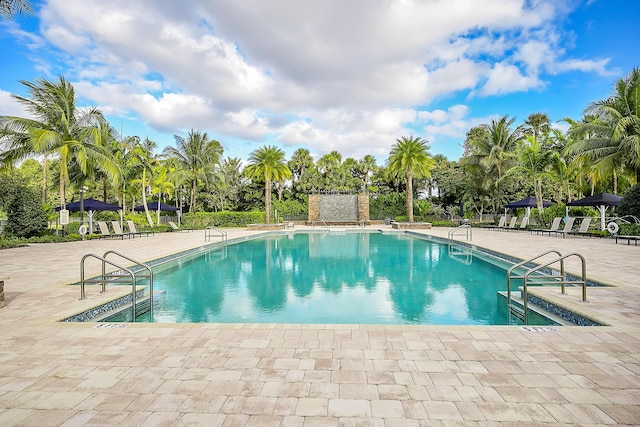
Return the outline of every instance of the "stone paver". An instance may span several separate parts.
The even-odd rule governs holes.
[[[474,229],[473,244],[525,259],[550,248],[585,255],[589,278],[613,286],[588,289],[588,302],[580,302],[580,291],[570,288],[565,296],[552,288],[534,290],[545,297],[608,325],[600,327],[556,327],[545,330],[506,326],[467,327],[458,326],[201,324],[122,324],[115,328],[96,327],[96,323],[62,324],[58,320],[126,293],[112,289],[101,295],[96,287],[88,287],[88,299],[80,301],[78,286],[80,257],[89,252],[102,253],[110,248],[145,261],[204,245],[203,232],[171,233],[128,240],[108,240],[39,245],[0,251],[0,276],[5,277],[5,307],[0,308],[0,426],[98,425],[317,426],[380,426],[558,424],[640,424],[640,247],[616,244],[610,239],[560,238]],[[259,232],[229,228],[230,239]],[[436,228],[419,232],[445,237],[450,229]],[[576,262],[567,262],[567,270],[577,272]],[[97,273],[100,265],[92,265],[89,273]]]

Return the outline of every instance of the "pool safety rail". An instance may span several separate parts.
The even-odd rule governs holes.
[[[85,284],[101,284],[102,288],[101,293],[106,292],[106,284],[118,284],[131,283],[132,287],[132,318],[134,323],[136,318],[136,302],[137,298],[136,285],[139,278],[147,278],[149,282],[149,311],[153,314],[153,297],[154,293],[153,286],[153,271],[149,266],[113,250],[108,250],[101,256],[91,253],[84,255],[81,260],[81,279],[80,283],[81,291],[80,301],[86,299]],[[85,261],[90,258],[98,259],[102,265],[102,271],[101,275],[91,279],[85,279]],[[107,259],[110,254],[134,263],[134,267],[128,268]],[[118,269],[111,272],[106,271],[107,264]]]
[[[582,301],[587,303],[586,288],[586,260],[581,254],[575,253],[569,253],[564,255],[558,250],[552,249],[514,265],[508,270],[507,277],[507,300],[509,315],[517,318],[525,324],[528,324],[528,285],[561,285],[561,294],[565,294],[565,285],[582,285]],[[566,274],[564,260],[571,257],[578,257],[581,263],[581,275],[579,279],[569,279]],[[523,280],[522,295],[522,307],[513,303],[511,295],[511,280]],[[552,259],[545,263],[527,269],[525,273],[521,275],[516,275],[515,270],[544,257],[548,255],[553,255]],[[550,267],[559,263],[559,271]]]
[[[470,225],[468,224],[463,224],[448,232],[448,238],[449,240],[453,240],[454,236],[459,235],[463,235],[465,236],[465,240],[471,241],[472,239],[472,229]]]
[[[214,226],[208,226],[205,230],[205,242],[206,242],[210,241],[212,237],[219,238],[220,238],[222,242],[223,242],[227,241],[228,237],[227,233],[225,231],[218,228]]]

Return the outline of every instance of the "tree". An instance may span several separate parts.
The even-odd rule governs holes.
[[[504,116],[497,120],[492,120],[491,124],[482,124],[481,129],[472,133],[473,139],[468,139],[467,143],[470,154],[465,157],[465,164],[472,169],[483,168],[485,180],[484,185],[493,191],[493,212],[497,212],[497,207],[503,205],[505,201],[501,184],[505,172],[515,164],[514,152],[518,142],[522,137],[523,128],[519,126],[512,130],[511,128],[515,119]]]
[[[622,216],[625,215],[632,215],[640,219],[640,184],[638,184],[633,187],[627,190],[624,195],[623,199],[621,200],[617,209],[617,213]]]
[[[10,20],[15,18],[15,16],[24,13],[33,13],[31,2],[27,0],[0,0],[0,15],[3,19]]]
[[[265,194],[266,222],[268,225],[271,221],[271,197],[272,181],[281,181],[293,175],[285,162],[285,152],[274,146],[265,146],[253,152],[249,160],[250,164],[245,169],[246,175],[252,178],[259,179],[263,179],[265,183]]]
[[[552,177],[549,170],[556,156],[554,151],[544,149],[540,141],[535,139],[533,135],[526,135],[525,140],[519,145],[517,154],[518,160],[518,165],[514,166],[507,171],[505,177],[518,172],[533,180],[533,186],[538,210],[542,215],[543,209],[543,179]]]
[[[153,166],[158,162],[153,153],[157,144],[147,138],[141,143],[138,137],[133,137],[131,149],[129,153],[128,164],[134,171],[140,171],[140,178],[133,179],[132,182],[140,185],[142,201],[147,221],[152,228],[154,224],[150,214],[146,198],[147,189],[150,185],[150,180]]]
[[[536,141],[541,141],[541,137],[548,135],[551,130],[551,121],[548,115],[543,113],[531,113],[528,117],[523,126],[525,134],[531,134]]]
[[[422,138],[410,136],[396,139],[396,143],[392,147],[387,166],[391,174],[398,177],[404,176],[407,190],[407,198],[406,205],[409,222],[413,222],[413,178],[429,177],[433,168],[435,163],[429,152],[428,142]]]
[[[69,167],[73,161],[82,173],[86,174],[91,163],[97,164],[111,177],[118,175],[118,169],[101,143],[101,135],[100,126],[105,120],[98,108],[89,108],[81,109],[76,106],[75,92],[72,85],[61,76],[56,83],[42,78],[34,82],[21,81],[27,88],[30,94],[30,99],[15,94],[11,96],[22,104],[35,119],[6,116],[0,117],[0,121],[6,125],[0,132],[0,137],[7,148],[0,155],[0,161],[7,163],[18,161],[40,154],[46,156],[51,154],[57,157],[60,165],[59,179],[60,193],[60,207],[66,207],[65,188],[69,183]]]
[[[575,140],[566,148],[569,153],[585,160],[587,164],[597,166],[603,174],[609,173],[613,176],[615,187],[617,175],[621,173],[630,175],[635,183],[640,182],[640,68],[634,68],[628,75],[616,81],[612,92],[608,98],[591,103],[585,111],[585,120],[574,125],[570,131],[572,136]]]
[[[187,170],[191,184],[191,195],[190,212],[196,212],[196,202],[198,183],[199,179],[207,182],[207,170],[214,167],[219,164],[220,157],[223,151],[221,144],[215,140],[210,140],[206,132],[195,131],[192,129],[189,133],[186,139],[175,134],[176,147],[167,147],[163,150],[165,155],[176,158],[179,164]]]

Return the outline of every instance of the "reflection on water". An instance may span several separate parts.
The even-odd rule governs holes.
[[[156,288],[167,290],[166,297],[155,305],[154,322],[361,323],[448,324],[507,324],[507,320],[498,308],[497,291],[506,289],[505,271],[475,257],[469,266],[450,255],[449,245],[398,235],[385,235],[377,233],[297,233],[293,235],[273,236],[226,246],[225,250],[214,250],[201,257],[183,261],[174,267],[156,274]]]

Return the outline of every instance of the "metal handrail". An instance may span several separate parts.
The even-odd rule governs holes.
[[[106,261],[106,257],[110,254],[113,254],[134,263],[138,266],[142,267],[148,271],[148,276],[139,276],[142,277],[148,277],[149,281],[149,309],[152,316],[153,314],[153,296],[154,298],[153,272],[151,268],[147,265],[118,252],[114,250],[109,250],[104,253],[103,257]],[[132,312],[133,320],[135,323],[136,313],[135,307],[136,301],[135,283],[133,287],[132,304]],[[103,266],[104,269],[104,263]]]
[[[214,226],[209,226],[205,228],[205,242],[210,241],[210,240],[212,236],[210,232],[214,231],[217,233],[213,236],[216,237],[220,237],[223,242],[228,240],[228,236],[226,232]]]
[[[114,262],[109,261],[104,258],[92,253],[90,253],[83,256],[81,260],[81,279],[80,283],[81,289],[81,295],[80,300],[86,299],[85,287],[85,283],[95,283],[90,280],[85,280],[84,276],[85,276],[84,264],[86,259],[90,257],[100,260],[102,263],[102,271],[101,280],[102,288],[101,293],[106,292],[106,277],[105,264],[111,265],[119,269],[119,270],[127,272],[132,279],[132,284],[135,290],[135,275],[133,271]],[[128,276],[122,275],[113,275],[110,277],[126,277]]]
[[[561,284],[561,293],[565,294],[566,284],[582,284],[582,301],[587,302],[586,289],[586,260],[581,254],[575,253],[570,253],[563,256],[558,250],[549,250],[530,259],[514,265],[508,270],[507,283],[508,284],[507,295],[509,311],[511,312],[511,279],[523,279],[523,305],[524,309],[523,318],[525,324],[528,324],[528,284]],[[573,256],[577,256],[581,262],[581,280],[567,280],[564,265],[564,260]],[[538,265],[527,270],[525,274],[521,276],[512,276],[513,270],[551,253],[554,253],[559,256],[546,263]],[[560,263],[560,274],[537,274],[534,279],[530,277],[531,275],[558,262]]]
[[[472,239],[472,227],[468,224],[464,224],[457,227],[453,230],[449,231],[448,236],[448,240],[453,240],[454,235],[463,234],[457,232],[460,231],[464,230],[465,238],[467,240],[471,241]]]
[[[81,279],[80,283],[81,289],[81,300],[86,300],[85,283],[102,283],[102,288],[101,293],[106,292],[107,277],[112,278],[118,278],[131,277],[132,291],[132,317],[134,323],[136,318],[136,304],[137,294],[136,285],[137,279],[134,271],[115,262],[108,260],[107,257],[110,253],[132,262],[148,271],[148,275],[138,275],[138,277],[145,277],[149,279],[149,307],[151,314],[153,311],[153,272],[151,268],[145,264],[135,260],[116,251],[112,250],[108,250],[101,256],[91,253],[84,255],[81,260]],[[99,279],[91,279],[85,280],[85,260],[90,257],[97,259],[102,262],[102,272]],[[117,268],[119,272],[124,272],[127,274],[119,274],[115,272],[107,274],[106,269],[107,264]]]

